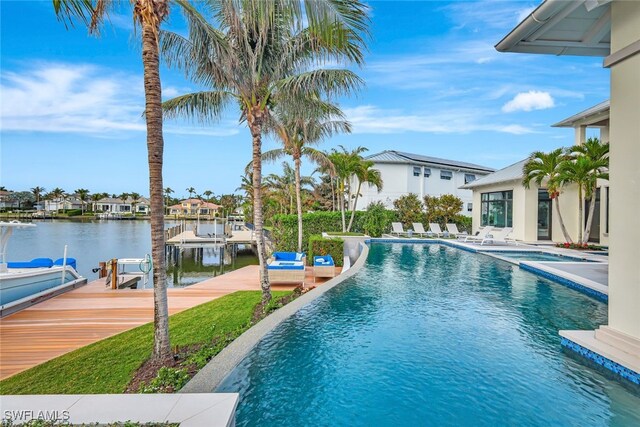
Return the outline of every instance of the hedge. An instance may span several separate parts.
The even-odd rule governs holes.
[[[309,242],[308,261],[310,265],[312,265],[314,256],[318,256],[331,255],[334,261],[336,266],[341,267],[343,266],[344,251],[344,241],[338,238],[326,239],[319,235],[314,235],[309,238]]]

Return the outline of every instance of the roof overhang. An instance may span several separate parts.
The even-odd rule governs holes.
[[[574,128],[580,126],[601,127],[608,126],[610,111],[610,101],[608,100],[587,109],[551,126],[553,127],[567,127]]]
[[[611,17],[610,0],[546,0],[531,13],[494,47],[499,51],[504,52],[510,52],[607,57],[610,53]]]

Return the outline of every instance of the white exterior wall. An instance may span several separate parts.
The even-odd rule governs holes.
[[[471,190],[459,189],[464,183],[465,173],[474,174],[477,179],[488,174],[468,172],[452,169],[425,166],[421,166],[421,175],[417,177],[413,175],[413,167],[419,165],[377,163],[373,167],[380,171],[384,189],[378,193],[376,189],[367,185],[363,185],[358,203],[357,210],[364,210],[370,203],[380,201],[384,203],[388,208],[393,208],[393,201],[403,196],[411,193],[416,194],[421,200],[425,195],[438,196],[446,194],[452,194],[460,198],[463,202],[462,214],[470,216],[472,214],[467,211],[467,204],[473,202],[473,194]],[[451,171],[454,176],[451,180],[441,179],[440,174],[441,170]],[[430,168],[432,174],[428,177],[424,177],[424,167]],[[357,188],[357,179],[351,184],[354,192]]]

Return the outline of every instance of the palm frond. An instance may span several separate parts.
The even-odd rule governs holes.
[[[170,118],[182,117],[195,119],[203,123],[210,123],[216,121],[228,101],[232,98],[232,94],[222,91],[208,91],[204,92],[198,92],[184,95],[165,101],[162,105],[165,117]]]

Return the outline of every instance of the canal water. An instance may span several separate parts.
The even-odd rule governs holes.
[[[92,271],[100,262],[115,258],[142,258],[151,252],[150,222],[142,220],[129,221],[97,220],[71,221],[67,220],[33,221],[37,226],[15,230],[8,244],[8,261],[25,261],[41,257],[56,259],[63,256],[64,246],[68,245],[68,256],[76,259],[79,273],[90,281],[97,279],[99,275]],[[172,287],[188,286],[247,265],[257,264],[259,260],[249,251],[240,251],[236,257],[217,249],[185,249],[177,259],[168,260],[167,275],[168,285]],[[166,227],[176,225],[168,220]],[[129,266],[128,270],[135,271]]]

